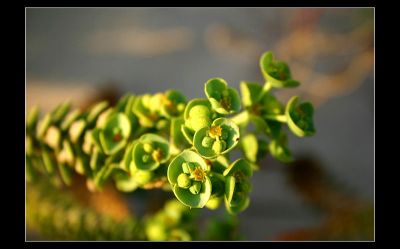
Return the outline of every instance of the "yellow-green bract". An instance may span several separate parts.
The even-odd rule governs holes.
[[[205,93],[212,106],[213,110],[220,114],[230,114],[238,112],[241,108],[240,97],[236,89],[229,87],[227,83],[224,79],[220,78],[212,78],[205,83]]]
[[[260,67],[264,77],[272,86],[277,88],[290,87],[297,87],[300,83],[297,81],[292,79],[291,74],[289,67],[286,62],[275,60],[273,54],[270,52],[266,52],[261,56],[260,63]]]
[[[296,135],[300,137],[309,136],[314,135],[315,131],[313,122],[313,118],[314,110],[312,104],[308,102],[304,102],[297,105],[298,100],[299,100],[298,96],[293,96],[288,102],[286,107],[285,114],[287,118],[288,125],[292,132]]]
[[[173,191],[177,199],[185,205],[194,208],[200,208],[204,207],[207,202],[210,198],[212,190],[212,187],[210,179],[207,174],[208,168],[206,163],[204,159],[196,153],[189,150],[185,150],[180,154],[173,159],[169,165],[167,173],[168,179],[173,189]],[[178,178],[182,173],[192,175],[194,175],[193,182],[195,184],[200,184],[200,189],[198,193],[194,193],[188,188],[183,188],[178,186]]]
[[[184,111],[184,123],[181,128],[182,133],[189,143],[192,144],[194,135],[196,131],[200,130],[202,128],[211,125],[212,119],[216,115],[213,115],[210,102],[206,99],[192,99],[187,105]]]
[[[228,211],[232,214],[236,214],[242,211],[248,207],[250,200],[248,194],[251,190],[251,185],[249,179],[252,175],[252,169],[250,164],[246,160],[242,159],[238,159],[231,164],[224,172],[223,174],[226,178],[225,185],[225,205]]]

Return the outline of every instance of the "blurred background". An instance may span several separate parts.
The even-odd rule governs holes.
[[[269,157],[264,160],[259,171],[254,174],[250,208],[238,216],[240,234],[247,240],[374,240],[374,8],[367,8],[26,8],[26,93],[27,109],[34,105],[39,105],[43,111],[48,111],[64,100],[70,99],[75,106],[83,106],[96,99],[103,98],[115,99],[127,92],[142,94],[174,89],[182,91],[188,98],[203,97],[203,85],[210,77],[221,77],[238,89],[241,79],[263,83],[258,64],[260,55],[267,50],[273,51],[276,57],[289,63],[293,77],[301,82],[301,86],[294,89],[275,91],[277,97],[285,103],[294,93],[310,101],[316,106],[315,119],[316,135],[310,138],[299,139],[294,136],[289,136],[289,145],[297,161],[291,165],[283,165]],[[139,213],[145,208],[133,195],[125,195],[123,204]],[[201,210],[201,216],[208,217],[223,214],[222,208],[216,212]],[[27,234],[27,240],[44,239],[31,228]]]

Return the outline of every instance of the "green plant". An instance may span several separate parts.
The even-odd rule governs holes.
[[[205,83],[205,98],[187,101],[184,95],[177,91],[167,91],[162,93],[138,95],[128,94],[121,98],[114,107],[103,101],[93,106],[88,110],[75,110],[69,113],[71,105],[67,103],[62,104],[39,120],[39,108],[34,108],[28,113],[26,121],[26,173],[28,181],[35,181],[38,174],[44,174],[53,179],[61,178],[65,185],[71,185],[74,172],[86,176],[88,189],[100,190],[108,180],[113,180],[117,189],[126,192],[131,192],[137,189],[152,189],[157,188],[173,192],[177,200],[189,208],[207,208],[216,209],[223,203],[230,214],[235,215],[245,210],[250,203],[251,179],[253,172],[259,170],[259,161],[269,153],[280,162],[288,163],[293,160],[288,144],[286,132],[283,128],[284,123],[293,134],[299,137],[311,136],[316,132],[313,123],[313,107],[311,103],[300,103],[297,96],[292,97],[285,106],[275,98],[271,90],[274,88],[295,87],[300,83],[292,79],[290,69],[286,63],[275,60],[271,52],[266,52],[261,56],[260,67],[265,80],[264,84],[242,81],[240,85],[241,95],[222,78],[212,78]],[[150,239],[162,240],[170,236],[179,239],[188,239],[186,232],[178,228],[170,229],[168,233],[160,232],[160,226],[150,225],[146,229],[150,233]],[[231,160],[231,152],[238,147],[242,153],[242,158]],[[159,224],[162,217],[149,219],[151,224]]]

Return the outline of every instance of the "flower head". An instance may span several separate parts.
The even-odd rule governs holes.
[[[225,118],[219,118],[214,120],[210,127],[204,127],[196,132],[193,140],[194,146],[200,155],[201,155],[205,158],[214,158],[219,155],[224,154],[232,150],[238,143],[240,135],[238,126],[231,121]]]
[[[212,190],[211,182],[209,177],[207,174],[208,167],[204,159],[196,153],[187,149],[173,159],[168,167],[167,176],[168,174],[168,179],[173,189],[173,191],[178,200],[185,205],[194,208],[203,208],[210,198]]]

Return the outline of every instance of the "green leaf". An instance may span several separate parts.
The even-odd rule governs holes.
[[[46,171],[50,174],[52,174],[54,171],[56,167],[56,164],[53,159],[52,156],[51,152],[43,147],[42,148],[42,158]]]
[[[274,158],[284,163],[289,163],[293,161],[293,158],[291,153],[287,146],[287,136],[283,133],[282,133],[280,138],[278,139],[271,140],[268,146],[269,151]]]
[[[243,81],[240,83],[240,87],[242,98],[242,102],[245,107],[250,107],[257,103],[259,99],[260,94],[262,93],[262,88],[264,87],[258,83],[256,83]]]
[[[67,101],[56,107],[56,108],[51,114],[52,118],[52,122],[56,124],[60,123],[62,120],[67,114],[71,106],[71,103],[68,101]]]
[[[73,143],[77,143],[80,138],[81,138],[87,125],[85,120],[84,119],[80,119],[75,121],[74,121],[71,125],[69,129],[69,135],[72,142]]]
[[[284,62],[275,60],[273,54],[268,51],[261,56],[260,61],[260,66],[262,73],[264,77],[272,86],[277,88],[290,87],[297,87],[300,83],[296,81],[291,78],[291,73],[288,65]]]
[[[34,144],[32,136],[27,135],[26,138],[25,142],[26,148],[26,155],[31,156],[33,155],[34,151]]]
[[[213,187],[211,197],[220,197],[224,195],[225,191],[225,178],[221,175],[223,174],[215,173],[213,166],[212,171],[210,174],[210,179]]]
[[[98,149],[96,148],[92,151],[90,159],[90,166],[93,171],[97,171],[104,166],[105,159],[105,155]]]
[[[248,207],[249,201],[248,194],[251,189],[251,185],[248,178],[252,176],[252,168],[251,163],[243,159],[238,159],[231,164],[224,172],[223,175],[226,176],[225,187],[225,205],[228,212],[232,214],[236,214],[243,211]]]
[[[74,154],[74,152],[72,146],[68,140],[66,139],[64,139],[62,149],[58,155],[57,160],[59,164],[65,164],[71,166],[73,166],[75,157]]]
[[[61,124],[61,130],[63,131],[67,131],[70,127],[72,123],[80,117],[82,113],[80,109],[77,109],[67,114]]]
[[[307,102],[304,102],[297,105],[298,100],[299,100],[298,96],[293,96],[288,102],[286,106],[285,114],[287,118],[287,122],[288,126],[293,133],[297,136],[301,137],[310,136],[314,135],[316,131],[314,127],[313,120],[314,109],[311,103]]]
[[[271,114],[282,114],[284,110],[283,111],[284,108],[282,104],[277,100],[275,96],[269,93],[265,94],[264,95],[260,101],[261,109],[261,114],[260,116]]]
[[[87,123],[90,125],[94,123],[98,117],[109,105],[108,101],[102,101],[92,106],[89,111],[88,115],[86,119]]]
[[[121,97],[115,106],[116,111],[118,112],[122,112],[126,114],[128,117],[129,113],[127,112],[132,112],[132,108],[134,100],[135,100],[136,96],[131,93],[128,93]]]
[[[235,113],[239,111],[241,107],[240,97],[236,89],[229,87],[227,83],[224,79],[220,78],[213,78],[208,80],[205,84],[205,93],[212,106],[213,110],[214,110],[218,113],[223,114],[230,114]]]
[[[136,96],[132,95],[128,97],[127,103],[124,110],[125,115],[127,116],[131,124],[131,130],[137,130],[139,125],[139,123],[138,119],[134,114],[132,110],[133,107],[136,99]],[[131,132],[130,138],[132,138],[134,134],[134,132]]]
[[[241,143],[243,152],[247,160],[254,163],[257,161],[258,144],[258,140],[256,136],[252,133],[246,135],[242,138]]]
[[[137,189],[139,186],[138,182],[136,181],[134,177],[129,176],[127,173],[123,172],[119,172],[113,176],[116,184],[116,188],[121,191],[126,192],[131,192]]]
[[[95,127],[100,129],[104,129],[110,116],[115,115],[113,114],[117,113],[115,109],[111,107],[103,111],[98,117],[96,121],[96,125]]]
[[[213,172],[220,174],[222,174],[224,170],[228,167],[229,167],[229,160],[223,155],[219,156],[216,159],[211,161],[212,169]]]
[[[188,143],[193,144],[193,142],[194,134],[195,134],[193,130],[189,128],[184,125],[181,125],[181,131],[183,135]]]
[[[38,106],[35,106],[31,108],[27,115],[26,122],[26,127],[27,131],[33,131],[35,128],[38,121],[39,116],[40,112],[40,110]]]
[[[105,166],[95,175],[94,182],[96,186],[96,187],[101,188],[110,178],[115,173],[119,171],[120,171],[117,164],[110,164]]]
[[[25,167],[26,179],[28,182],[32,182],[36,180],[37,178],[37,173],[34,168],[33,165],[33,163],[31,157],[27,156],[26,157],[26,165]]]
[[[266,120],[266,124],[267,124],[265,131],[266,134],[271,138],[279,138],[281,131],[282,124],[281,123],[276,121]]]
[[[172,118],[171,120],[170,133],[171,153],[172,154],[176,154],[182,149],[189,146],[187,142],[186,144],[186,140],[185,136],[181,130],[181,128],[184,124],[184,120],[182,116],[177,118]]]
[[[262,139],[259,139],[258,142],[257,160],[258,161],[259,161],[267,155],[268,151],[268,142]],[[256,166],[255,168],[253,167],[254,170],[256,168],[258,171],[258,165],[253,165]]]
[[[232,200],[235,189],[236,182],[235,177],[231,176],[227,176],[226,178],[225,191],[225,197],[228,203],[230,203]]]
[[[228,212],[233,215],[237,215],[239,213],[243,211],[248,207],[250,202],[250,198],[247,196],[246,196],[239,199],[238,200],[237,204],[233,206],[225,199],[225,205]]]
[[[48,112],[38,123],[37,128],[37,137],[39,138],[43,138],[47,130],[50,126],[52,121],[50,112],[49,114]]]
[[[231,164],[223,173],[224,176],[231,176],[235,174],[236,172],[240,171],[247,177],[251,177],[253,173],[252,168],[250,163],[244,159],[240,158],[242,159],[238,159]]]
[[[92,171],[90,167],[89,161],[89,157],[83,153],[82,148],[81,150],[80,145],[76,144],[73,144],[73,148],[76,154],[76,158],[74,167],[76,172],[82,175],[85,175],[90,178],[92,177]]]
[[[72,184],[73,173],[71,167],[65,164],[58,164],[58,168],[60,173],[61,178],[66,185],[69,186]]]
[[[45,136],[43,140],[48,146],[54,150],[59,150],[59,149],[61,145],[61,131],[55,126],[50,126],[47,130]]]
[[[132,160],[132,152],[133,148],[137,142],[138,141],[134,141],[128,145],[125,150],[123,160],[121,162],[121,168],[128,172],[131,170],[130,167]]]
[[[94,129],[90,131],[91,139],[90,139],[92,144],[98,149],[104,153],[100,139],[100,137],[101,129],[97,128],[94,128]]]

